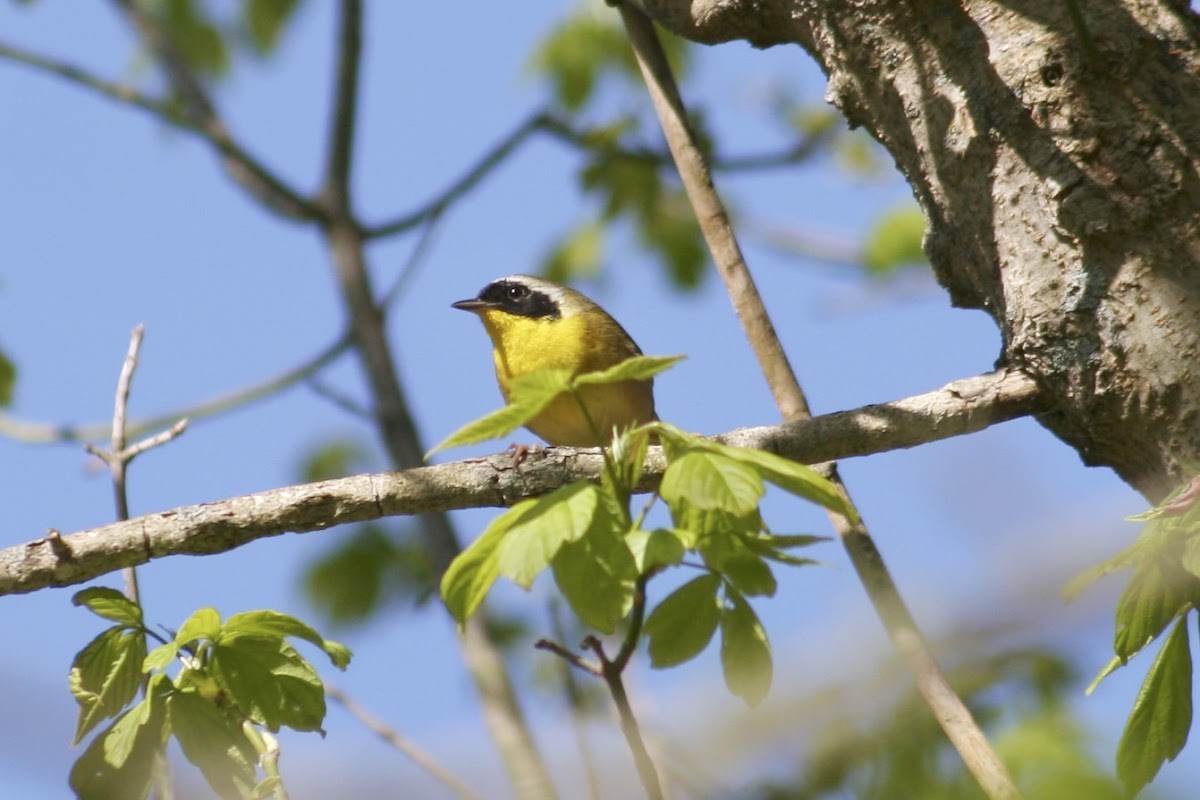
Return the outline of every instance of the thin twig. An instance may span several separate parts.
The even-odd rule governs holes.
[[[228,174],[268,209],[287,218],[315,222],[325,222],[322,207],[297,192],[253,158],[235,141],[199,81],[192,73],[185,58],[146,4],[130,0],[114,0],[115,4],[127,18],[164,68],[173,89],[182,101],[184,117],[190,124],[180,126],[198,133],[216,149]]]
[[[138,454],[176,438],[187,427],[187,420],[180,420],[170,429],[127,446],[126,424],[128,403],[133,375],[136,369],[141,345],[144,335],[144,326],[139,325],[132,331],[128,349],[119,375],[115,397],[110,440],[110,449],[106,450],[90,444],[85,445],[85,449],[102,460],[108,465],[112,479],[117,520],[124,522],[129,519],[128,497],[126,485],[127,467]],[[122,569],[126,595],[130,601],[140,606],[140,594],[135,566],[127,566]]]
[[[338,688],[326,682],[324,686],[326,695],[338,703],[370,730],[409,758],[459,797],[468,800],[483,800],[483,795],[476,792],[464,783],[452,772],[440,764],[394,728],[378,718]]]
[[[544,112],[539,112],[530,116],[507,136],[494,146],[473,166],[435,198],[417,209],[387,222],[366,228],[362,231],[364,238],[368,240],[386,237],[412,229],[432,217],[442,213],[461,197],[470,191],[491,172],[503,163],[506,158],[531,135],[544,127]]]
[[[582,646],[593,651],[599,660],[602,668],[602,674],[618,712],[621,728],[634,759],[639,778],[650,800],[663,800],[664,795],[658,772],[642,738],[639,726],[624,686],[621,667],[608,659],[604,651],[602,642],[594,636],[588,636],[584,641]]]
[[[806,398],[789,363],[753,281],[720,198],[716,192],[703,154],[687,125],[685,110],[670,68],[651,21],[640,11],[627,3],[620,6],[620,12],[644,78],[696,216],[730,296],[785,421],[806,419],[811,416]],[[831,520],[896,647],[906,661],[927,704],[981,787],[992,798],[1015,798],[1020,796],[1012,777],[945,676],[902,599],[866,527],[852,505],[832,463],[825,470],[853,512],[850,517],[831,513]]]
[[[139,436],[150,430],[161,428],[183,418],[193,420],[214,416],[270,396],[306,379],[323,369],[343,354],[352,344],[351,335],[345,335],[305,362],[278,375],[244,388],[218,396],[181,410],[136,421],[127,425],[127,436]],[[96,439],[108,433],[112,423],[72,425],[34,423],[17,420],[0,411],[0,435],[27,444],[46,444],[80,442]]]
[[[582,671],[597,677],[603,677],[603,672],[601,666],[584,658],[559,644],[553,641],[544,638],[538,640],[533,647],[556,654],[570,665]]]

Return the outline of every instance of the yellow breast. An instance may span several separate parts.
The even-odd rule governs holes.
[[[602,314],[576,314],[559,318],[531,318],[489,309],[479,314],[494,345],[493,355],[498,383],[506,400],[510,398],[509,386],[512,378],[545,369],[566,369],[575,374],[606,369],[638,353],[636,346],[616,323]],[[586,418],[573,397],[564,395],[556,399],[528,425],[529,429],[550,444],[581,447],[608,444],[614,427],[625,428],[656,419],[651,381],[627,381],[618,384],[582,387],[580,394],[587,411]]]

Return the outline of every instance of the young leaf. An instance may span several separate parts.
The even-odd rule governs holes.
[[[720,611],[717,595],[721,582],[719,576],[706,574],[685,584],[663,600],[646,619],[644,631],[649,641],[648,647],[652,666],[656,668],[670,667],[690,660],[704,650],[715,632],[719,621]]]
[[[1173,760],[1181,751],[1186,742],[1192,719],[1192,664],[1185,616],[1176,624],[1148,673],[1122,736],[1117,753],[1117,774],[1131,797],[1154,778],[1164,762]]]
[[[200,769],[211,787],[224,798],[242,798],[251,796],[257,777],[256,769],[257,753],[243,732],[241,726],[230,715],[202,697],[196,691],[176,691],[167,698],[167,709],[171,730],[178,741],[186,758]]]
[[[510,528],[537,500],[525,500],[517,504],[493,520],[479,537],[454,559],[442,577],[440,588],[443,601],[460,627],[474,614],[499,575],[497,560],[497,549]]]
[[[178,655],[180,647],[177,642],[171,641],[157,647],[150,651],[143,661],[142,672],[160,671],[166,669],[175,659]]]
[[[222,641],[213,646],[209,664],[210,672],[233,702],[251,719],[274,732],[284,725],[300,731],[319,730],[326,711],[324,690],[320,678],[311,665],[284,640],[276,637],[240,636],[228,641]]]
[[[706,565],[713,571],[721,575],[730,583],[744,594],[772,596],[776,590],[777,584],[769,566],[747,546],[747,542],[757,537],[733,534],[715,533],[703,537],[699,540],[698,549]]]
[[[581,374],[574,379],[575,385],[596,384],[613,384],[631,380],[646,380],[668,369],[686,358],[684,355],[668,356],[648,356],[642,355],[629,358],[605,370]]]
[[[569,370],[543,370],[514,379],[510,385],[511,398],[508,405],[460,428],[425,454],[427,459],[435,453],[451,448],[503,437],[532,420],[567,388],[571,375]]]
[[[135,697],[141,681],[142,667],[146,654],[145,636],[141,631],[114,626],[102,632],[75,656],[68,678],[71,691],[81,707],[73,744],[77,745],[100,721],[118,714]]]
[[[290,636],[305,640],[322,649],[338,669],[344,670],[350,661],[350,651],[339,643],[324,639],[312,628],[294,617],[271,610],[259,610],[235,614],[227,620],[218,639],[220,643],[226,644],[238,636],[256,636],[281,638]]]
[[[553,572],[557,585],[576,614],[586,624],[606,634],[611,634],[622,619],[628,614],[632,604],[637,572],[633,557],[624,540],[608,527],[597,527],[579,540],[564,544],[553,559]]]
[[[174,638],[175,643],[181,646],[203,639],[211,640],[216,638],[220,633],[222,628],[220,615],[214,608],[204,607],[198,609],[181,625]]]
[[[764,493],[764,487],[761,479],[754,469],[720,454],[692,450],[671,461],[664,475],[660,488],[660,495],[673,507],[683,501],[701,510],[718,510],[742,516],[755,510]]]
[[[634,558],[637,570],[641,575],[668,566],[680,563],[686,551],[685,542],[677,531],[669,529],[659,529],[647,531],[639,529],[629,533],[626,537],[626,543]]]
[[[84,605],[98,616],[129,627],[141,627],[143,623],[142,609],[119,591],[108,587],[88,587],[72,596],[72,603],[76,606]]]
[[[1115,654],[1126,661],[1156,638],[1176,616],[1184,612],[1195,595],[1195,579],[1180,569],[1170,567],[1163,560],[1155,559],[1146,562],[1136,569],[1130,578],[1117,604],[1114,649]]]
[[[772,683],[773,667],[769,643],[765,632],[755,613],[741,593],[726,585],[726,602],[720,613],[720,624],[722,636],[721,655],[725,679],[730,690],[750,706],[758,705],[766,696]]]
[[[777,587],[777,582],[769,566],[758,556],[746,554],[732,557],[724,561],[720,571],[723,577],[743,595],[774,597]]]
[[[1112,557],[1072,578],[1062,590],[1063,599],[1070,603],[1087,587],[1101,578],[1113,573],[1136,566],[1153,557],[1162,550],[1166,536],[1160,534],[1165,533],[1161,524],[1156,522],[1151,522],[1144,527],[1142,532],[1134,542]]]
[[[71,787],[80,800],[105,800],[109,798],[140,798],[146,796],[152,778],[155,759],[165,745],[167,730],[162,691],[157,686],[170,684],[164,675],[158,675],[151,679],[146,698],[121,716],[107,729],[95,737],[71,769],[69,780]]]
[[[613,522],[601,500],[599,487],[584,481],[577,481],[535,500],[510,527],[507,535],[499,545],[497,551],[497,565],[499,572],[528,590],[538,575],[550,564],[561,546],[581,538],[593,527],[610,528]]]
[[[754,468],[762,478],[791,493],[852,519],[857,519],[854,511],[830,481],[808,466],[761,450],[733,447],[704,439],[700,446]]]

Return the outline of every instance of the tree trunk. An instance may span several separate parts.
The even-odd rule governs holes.
[[[1052,409],[1040,421],[1078,451],[1086,464],[1108,466],[1154,501],[1200,466],[1200,20],[1185,3],[1166,0],[859,0],[845,3],[786,0],[640,0],[636,3],[665,28],[705,44],[742,38],[758,46],[798,43],[817,59],[829,78],[827,96],[853,124],[865,126],[887,147],[910,182],[929,222],[925,247],[938,277],[956,305],[987,310],[1002,329],[1004,362],[1033,376]]]

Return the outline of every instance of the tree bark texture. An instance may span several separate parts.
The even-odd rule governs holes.
[[[858,0],[636,0],[651,18],[684,37],[709,44],[742,38],[757,46],[800,44],[815,58],[829,77],[827,96],[853,124],[866,127],[892,154],[928,218],[925,247],[938,277],[957,306],[983,309],[995,319],[1003,335],[1002,361],[1036,379],[1049,409],[1038,419],[1078,451],[1086,464],[1108,466],[1153,501],[1200,466],[1200,86],[1200,20],[1185,3],[1169,0]]]

